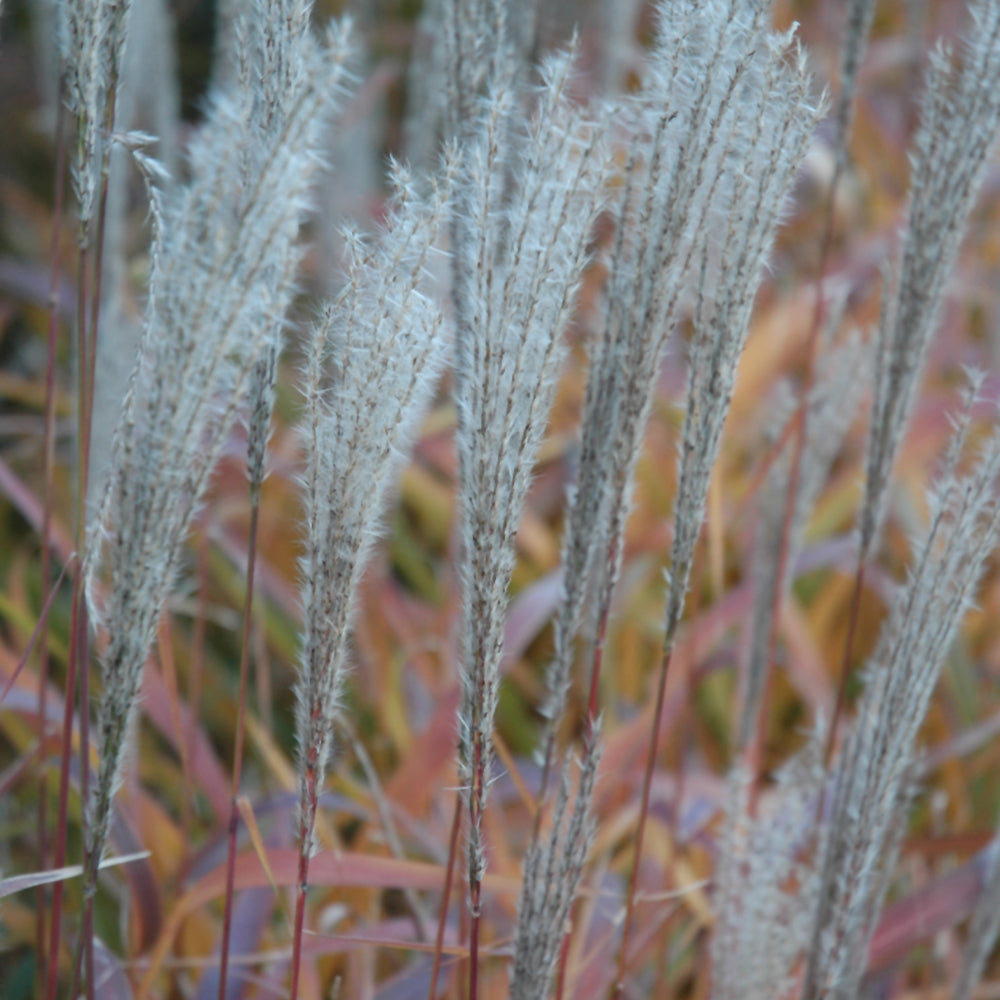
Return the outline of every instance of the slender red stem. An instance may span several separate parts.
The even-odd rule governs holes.
[[[436,1000],[447,916],[452,890],[462,812],[460,794],[456,796],[449,840],[449,850],[446,865],[445,883],[443,889],[436,936],[432,972],[428,995],[428,1000]]]
[[[290,1000],[297,1000],[299,985],[302,951],[302,942],[304,930],[304,920],[309,862],[308,851],[302,851],[299,858],[298,877],[294,923],[293,956],[292,961],[292,977],[290,991]]]
[[[66,864],[66,835],[73,712],[79,677],[88,667],[80,661],[80,650],[87,648],[80,640],[83,617],[82,573],[77,572],[74,577],[68,666],[67,671],[58,814],[58,837],[54,862],[57,868]],[[78,360],[78,444],[76,546],[78,554],[82,549],[85,528],[86,458],[89,452],[87,418],[89,411],[87,396],[90,369],[86,331],[89,258],[86,244],[81,242],[78,258],[76,313]],[[50,944],[56,955],[59,943],[63,894],[61,883],[56,883],[53,893],[53,908]],[[46,993],[48,1000],[55,1000],[58,972],[57,959],[50,967]],[[78,946],[74,962],[72,995],[76,996],[80,952]],[[88,765],[81,731],[81,770]],[[81,719],[89,705],[80,703]],[[90,887],[84,884],[85,906]],[[85,863],[85,873],[93,867]]]
[[[470,883],[470,921],[469,944],[470,963],[469,974],[469,1000],[478,1000],[478,965],[481,901],[481,881],[477,879]]]
[[[62,729],[62,742],[60,760],[60,777],[57,812],[56,839],[53,868],[65,867],[67,852],[68,805],[73,724],[75,703],[77,663],[77,644],[71,641],[68,656]],[[59,881],[53,885],[53,893],[48,954],[49,958],[45,995],[48,1000],[56,1000],[58,983],[59,956],[61,939],[61,920],[65,882]],[[78,571],[74,581],[71,610],[71,634],[75,634],[75,625],[78,618],[81,595],[77,581],[80,575]]]
[[[79,645],[80,732],[81,784],[81,798],[84,803],[89,802],[90,776],[90,743],[89,720],[90,691],[89,678],[89,644],[88,619],[86,601],[82,599],[80,609],[80,626],[77,637]],[[94,892],[85,895],[83,930],[85,970],[88,1000],[93,1000],[94,964],[93,933],[93,908]],[[94,863],[101,862],[99,856]]]
[[[50,248],[50,280],[45,387],[44,439],[44,500],[42,518],[41,576],[43,592],[49,587],[51,575],[52,519],[55,489],[54,480],[56,369],[60,275],[60,256],[61,228],[65,190],[65,168],[66,146],[65,112],[63,102],[58,99],[56,121],[55,181],[52,233]],[[48,645],[48,614],[44,614],[38,639],[39,657],[39,689],[38,700],[41,758],[37,828],[39,871],[47,867],[49,851],[47,814],[48,807],[47,725],[50,664]],[[37,991],[40,996],[42,984],[47,980],[47,964],[50,960],[46,945],[46,913],[50,911],[51,887],[39,887],[37,895],[36,953],[39,957]]]
[[[311,848],[318,803],[317,777],[314,766],[307,764],[307,799],[300,825],[298,870],[293,935],[292,976],[289,996],[291,1000],[297,1000],[300,976],[306,899]]]
[[[646,759],[640,808],[635,837],[635,855],[629,883],[622,940],[619,954],[617,978],[612,995],[618,999],[624,995],[628,947],[633,919],[646,822],[648,815],[652,781],[658,749],[660,724],[665,700],[665,693],[673,647],[673,637],[668,635],[661,662],[648,749]]]
[[[90,445],[90,416],[92,409],[90,401],[92,361],[87,325],[90,315],[88,289],[91,258],[88,245],[81,231],[77,283],[77,440],[78,445],[76,515],[76,546],[78,553],[83,551],[86,527],[86,502]],[[89,736],[89,667],[87,661],[85,602],[82,591],[83,573],[77,572],[74,581],[74,604],[76,611],[72,620],[70,643],[77,666],[76,678],[80,691],[80,752],[81,794],[85,817],[88,807],[87,790],[89,786],[89,748],[83,741],[85,727]],[[92,957],[86,941],[88,928],[92,928],[93,893],[96,887],[97,866],[85,857],[83,893],[83,921],[73,960],[71,996],[77,996],[82,952],[88,950],[88,960]],[[67,696],[71,690],[67,685]]]
[[[470,869],[469,888],[469,911],[470,921],[469,944],[469,1000],[478,1000],[478,977],[481,906],[481,879]],[[484,780],[484,754],[480,737],[477,732],[473,738],[473,762],[471,786],[469,796],[470,827],[478,831],[482,823],[482,813],[479,806]]]
[[[241,780],[249,664],[250,630],[252,617],[257,539],[259,518],[259,488],[257,483],[251,485],[250,512],[247,565],[247,582],[243,616],[243,627],[233,766],[232,789],[228,836],[224,914],[220,947],[219,1000],[225,1000],[228,974],[234,889],[238,818],[238,807],[237,802]]]
[[[103,263],[108,201],[111,146],[107,140],[101,149],[101,179],[96,224],[89,322],[89,329],[85,322],[84,299],[80,299],[80,375],[79,484],[78,547],[82,550],[86,529],[86,502],[89,486],[92,426],[102,287]],[[88,802],[89,764],[89,641],[85,601],[82,607],[83,626],[79,638],[80,645],[82,776],[83,802]],[[84,884],[84,936],[87,1000],[94,1000],[94,965],[93,910],[98,866],[103,845],[97,845],[98,856],[88,868],[95,884]],[[116,64],[111,71],[104,124],[107,135],[113,130],[116,114],[118,69]],[[82,263],[85,247],[81,252],[81,272],[85,272]]]
[[[97,316],[88,307],[88,283],[91,258],[87,244],[80,246],[77,288],[78,440],[76,546],[78,551],[83,551],[86,528],[86,503],[90,446],[91,395],[93,387],[93,340],[88,334],[88,317]],[[77,663],[77,679],[80,691],[80,750],[81,796],[86,816],[89,785],[89,743],[84,742],[85,732],[89,741],[89,672],[85,606],[82,590],[82,573],[77,573],[74,583],[78,613],[74,618],[71,639]],[[85,952],[87,970],[92,970],[93,895],[96,888],[97,867],[88,860],[84,865],[83,906],[83,919],[80,937],[74,958],[71,995],[76,997],[80,968],[81,951]],[[92,975],[85,976],[87,1000],[93,1000],[91,983]]]

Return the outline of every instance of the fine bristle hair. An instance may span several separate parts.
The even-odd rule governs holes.
[[[109,135],[114,127],[114,94],[119,82],[131,5],[130,0],[81,0],[81,2],[62,2],[57,5],[57,34],[63,69],[62,90],[63,100],[77,121],[77,141],[71,167],[71,175],[80,226],[79,237],[82,246],[91,243],[100,192],[102,171],[106,168]]]
[[[604,198],[605,145],[602,128],[567,99],[574,58],[571,52],[548,61],[529,121],[524,122],[513,92],[499,88],[482,104],[473,135],[460,146],[453,221],[453,299],[456,324],[455,393],[458,412],[459,496],[461,527],[460,573],[463,582],[462,697],[459,715],[461,772],[470,808],[469,853],[470,883],[480,881],[487,862],[480,829],[490,781],[493,721],[496,708],[508,587],[515,560],[514,542],[536,455],[545,429],[566,347],[563,335],[574,308],[575,294],[588,254],[592,227]],[[509,169],[514,183],[506,184]]]
[[[143,667],[180,563],[183,543],[230,430],[243,410],[255,368],[266,354],[291,300],[301,253],[297,232],[309,205],[311,179],[321,147],[322,133],[346,83],[347,33],[339,30],[320,43],[309,33],[307,3],[285,12],[284,5],[257,2],[245,10],[236,33],[236,78],[228,91],[216,93],[189,155],[189,182],[154,192],[154,228],[149,295],[137,360],[116,434],[102,504],[90,527],[86,570],[93,617],[107,630],[108,641],[101,657],[102,692],[98,727],[99,769],[88,811],[87,848],[91,866],[98,862],[107,838],[111,803],[120,778]],[[107,580],[107,599],[97,601],[99,580]]]
[[[954,63],[950,51],[940,46],[932,53],[921,111],[921,123],[913,144],[911,187],[899,260],[887,281],[877,333],[875,393],[868,443],[865,490],[860,525],[862,559],[871,551],[884,516],[887,490],[895,459],[904,437],[932,338],[942,311],[947,281],[956,261],[967,222],[982,181],[988,159],[1000,136],[1000,88],[982,84],[1000,75],[1000,4],[985,0],[970,5],[972,28],[967,34],[960,65]]]
[[[443,365],[442,314],[432,298],[425,295],[426,270],[449,209],[451,165],[445,165],[445,183],[425,197],[418,194],[406,171],[394,163],[391,180],[393,193],[382,231],[371,240],[355,230],[346,233],[346,282],[338,297],[326,306],[307,343],[303,387],[306,414],[300,432],[305,455],[304,491],[305,535],[300,576],[300,593],[303,617],[296,725],[299,758],[300,828],[308,852],[315,818],[316,790],[321,786],[332,749],[335,724],[346,678],[350,631],[359,582],[377,537],[385,505]]]
[[[611,254],[605,314],[599,338],[591,347],[577,482],[571,493],[563,545],[564,595],[555,625],[555,654],[548,678],[548,717],[558,720],[567,696],[574,646],[588,592],[593,600],[591,623],[605,615],[620,571],[622,534],[631,505],[634,475],[660,365],[670,332],[681,316],[689,279],[701,275],[680,468],[681,484],[675,503],[675,534],[667,614],[668,636],[680,620],[695,545],[704,516],[705,497],[760,276],[789,185],[818,112],[807,99],[808,77],[792,40],[766,32],[763,4],[678,2],[658,4],[659,35],[650,59],[645,87],[625,106],[630,152],[617,213],[618,231]]]
[[[864,966],[864,953],[887,887],[887,872],[891,872],[909,796],[918,732],[925,718],[932,692],[960,622],[971,605],[987,558],[1000,540],[1000,504],[996,495],[1000,464],[1000,431],[995,430],[979,451],[973,469],[964,475],[958,470],[965,451],[975,397],[973,385],[947,451],[942,472],[930,496],[930,524],[917,542],[907,580],[898,590],[865,673],[865,689],[847,742],[836,764],[827,848],[821,862],[821,887],[808,956],[805,996],[853,997]]]

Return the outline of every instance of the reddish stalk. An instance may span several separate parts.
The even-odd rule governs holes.
[[[430,985],[427,1000],[436,1000],[446,923],[453,882],[462,812],[460,795],[456,795],[455,805],[449,840],[449,850],[446,865],[446,872],[435,942],[433,964]]]
[[[85,598],[80,604],[80,626],[77,638],[79,645],[80,732],[81,782],[81,798],[84,803],[89,802],[90,764],[89,710],[90,700],[89,673],[89,644],[87,607]],[[93,903],[96,886],[96,866],[100,861],[99,857],[95,860],[94,881],[94,890],[84,896],[83,934],[87,999],[93,1000],[94,990]],[[72,995],[76,995],[75,986]]]
[[[646,821],[648,816],[651,787],[658,747],[660,724],[665,698],[665,692],[673,648],[673,636],[667,636],[660,669],[649,744],[646,759],[639,816],[635,836],[635,853],[626,902],[626,911],[618,962],[618,973],[612,996],[617,999],[624,996],[628,946],[633,918]]]
[[[93,275],[89,277],[87,263],[89,257],[86,230],[81,230],[80,271],[78,278],[78,444],[77,549],[83,551],[86,531],[86,500],[89,488],[89,472],[103,265],[103,254],[108,194],[110,149],[103,150],[102,174],[92,263]],[[80,612],[72,639],[78,648],[80,699],[81,791],[85,817],[89,795],[89,639],[85,599],[80,601]],[[85,858],[83,893],[84,908],[81,938],[83,949],[87,1000],[94,1000],[94,966],[93,909],[102,845],[97,845],[96,858]],[[113,123],[115,111],[115,93],[113,89],[109,100],[108,121]],[[72,995],[76,994],[80,948],[78,943],[78,957],[74,964]],[[88,311],[86,280],[91,277],[90,299]],[[82,588],[82,576],[78,574],[74,585]]]
[[[250,629],[252,616],[259,513],[260,485],[252,482],[250,492],[250,515],[247,562],[247,582],[243,616],[243,627],[233,766],[231,808],[229,820],[223,926],[220,942],[219,1000],[225,1000],[228,974],[234,890],[238,819],[239,815],[237,801],[240,786],[244,745],[244,735],[249,665]]]
[[[62,742],[60,758],[60,779],[58,799],[55,853],[53,859],[53,868],[65,867],[67,852],[68,804],[73,722],[75,703],[77,660],[77,645],[71,642],[68,655],[62,730]],[[49,935],[47,977],[45,993],[46,1000],[57,1000],[61,921],[65,882],[60,880],[53,884],[52,908]],[[80,589],[74,580],[71,611],[71,634],[79,615]]]
[[[306,767],[306,784],[307,798],[300,823],[299,837],[300,843],[293,936],[292,974],[289,1000],[297,1000],[300,976],[306,897],[312,840],[318,806],[318,794],[315,764],[313,760],[308,760]]]
[[[93,409],[98,341],[111,152],[110,143],[106,141],[101,151],[101,181],[95,232],[95,244],[89,320],[89,331],[84,324],[83,298],[80,302],[80,404],[78,525],[79,539],[78,546],[82,549],[86,527],[86,500],[88,491]],[[82,791],[85,817],[89,780],[89,637],[85,601],[82,606],[82,628],[79,636],[80,650]],[[84,938],[87,1000],[94,1000],[94,966],[93,909],[97,875],[100,856],[85,866],[83,934]],[[116,67],[112,70],[104,123],[107,136],[113,131],[116,114],[118,73]],[[98,855],[104,847],[99,844]],[[81,249],[81,263],[85,251]]]
[[[58,836],[54,861],[55,868],[66,864],[66,834],[73,713],[77,688],[87,664],[80,662],[80,651],[87,647],[80,642],[81,629],[85,632],[82,619],[82,575],[78,570],[74,575],[71,617],[71,629],[67,670],[58,813]],[[76,551],[81,552],[84,538],[86,479],[86,457],[90,446],[84,440],[88,435],[87,415],[89,410],[86,398],[90,370],[86,332],[89,259],[86,243],[81,241],[78,258],[76,311],[78,359],[78,398],[77,402],[78,440]],[[58,956],[63,898],[62,884],[57,882],[53,891],[52,927],[50,937],[50,948]],[[58,957],[49,967],[46,994],[48,1000],[55,1000],[58,975]],[[78,979],[81,937],[74,957],[71,995],[75,996]],[[80,763],[82,777],[86,756],[81,727]],[[84,897],[86,902],[89,886],[85,874]],[[81,723],[88,706],[81,702]],[[85,859],[85,873],[90,871],[89,859]]]
[[[470,870],[469,887],[469,910],[470,920],[469,943],[469,1000],[478,1000],[479,937],[481,916],[481,879]],[[479,807],[480,793],[484,783],[484,753],[478,732],[473,738],[473,759],[472,782],[469,801],[470,825],[473,830],[478,830],[482,822],[482,814]]]
[[[51,565],[52,520],[54,497],[54,460],[56,383],[55,376],[58,335],[58,308],[60,277],[59,253],[65,186],[66,131],[64,105],[60,98],[57,102],[56,126],[55,181],[52,237],[50,247],[50,284],[48,314],[43,451],[44,471],[44,497],[41,534],[41,575],[43,592],[48,589],[52,572]],[[48,616],[46,612],[40,625],[39,642],[39,690],[38,701],[40,744],[42,750],[37,827],[39,871],[47,867],[49,851],[47,815],[48,783],[47,750],[47,697],[50,669],[48,645]],[[46,949],[46,913],[49,909],[52,889],[41,886],[36,894],[36,952],[38,956],[36,990],[39,995],[48,977],[47,965],[51,958]]]
[[[470,883],[470,921],[469,944],[469,1000],[478,1000],[478,960],[481,905],[481,881],[477,879]]]
[[[27,643],[23,654],[17,664],[9,675],[3,689],[0,693],[0,705],[4,702],[28,661],[37,644],[67,571],[65,567],[51,586],[40,611],[37,622]],[[17,767],[27,766],[33,753],[21,759],[21,763]],[[44,748],[39,744],[38,752],[40,756],[44,755]]]
[[[90,444],[90,416],[92,409],[89,397],[92,384],[91,346],[87,323],[90,312],[87,297],[90,256],[82,223],[81,230],[77,284],[77,358],[78,368],[77,429],[78,445],[76,547],[78,552],[83,552],[85,533],[86,501]],[[74,578],[74,614],[72,620],[70,643],[72,655],[76,662],[76,676],[80,697],[80,750],[81,798],[85,818],[88,807],[89,771],[89,747],[84,741],[85,729],[89,738],[89,678],[88,674],[85,603],[82,591],[83,574],[79,571]],[[92,862],[85,849],[83,892],[83,921],[73,960],[71,996],[77,996],[82,956],[86,950],[88,967],[92,969],[92,950],[88,942],[88,928],[92,929],[92,908],[97,876],[97,861]],[[92,977],[86,976],[87,1000],[93,1000],[89,984]],[[71,690],[67,683],[67,697]]]

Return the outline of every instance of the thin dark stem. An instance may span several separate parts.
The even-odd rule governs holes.
[[[456,795],[455,805],[449,840],[449,850],[446,865],[445,883],[443,889],[436,937],[432,971],[428,995],[428,1000],[436,1000],[447,915],[452,889],[462,812],[460,795]]]
[[[104,252],[109,188],[111,147],[109,142],[104,142],[101,152],[101,181],[96,224],[89,322],[89,330],[85,322],[84,299],[80,299],[80,394],[78,530],[79,534],[78,547],[82,550],[86,529],[86,502],[89,486],[93,410],[98,347]],[[83,626],[78,639],[80,644],[81,726],[81,778],[83,801],[88,802],[89,767],[89,637],[85,601],[82,607]],[[86,1000],[94,1000],[94,974],[93,910],[97,872],[103,845],[96,845],[97,856],[90,868],[94,884],[84,884],[84,920],[86,980]],[[104,124],[106,135],[113,130],[116,114],[118,73],[116,65],[111,72]],[[82,264],[86,248],[81,249],[81,272],[85,271]]]
[[[481,881],[477,879],[470,883],[470,921],[469,944],[470,963],[469,974],[469,1000],[478,1000],[478,966],[481,905]]]
[[[469,907],[470,923],[469,946],[469,1000],[478,1000],[479,937],[481,914],[481,879],[470,870],[469,887]],[[484,780],[484,756],[480,736],[477,732],[473,738],[473,761],[471,787],[469,793],[470,826],[474,830],[478,830],[482,822],[482,814],[479,808],[480,794]]]
[[[86,243],[81,241],[78,258],[76,310],[78,381],[77,415],[78,453],[76,513],[76,551],[82,551],[85,530],[86,460],[89,449],[87,438],[89,406],[87,400],[90,368],[86,327],[89,312],[87,296],[89,256]],[[58,838],[54,865],[61,868],[66,862],[66,826],[68,811],[69,777],[72,736],[72,719],[75,696],[80,676],[88,667],[79,657],[86,644],[80,641],[81,629],[85,632],[83,614],[82,573],[78,571],[74,578],[71,619],[71,629],[67,672],[58,815]],[[57,882],[53,895],[53,920],[50,944],[58,950],[63,899],[62,884]],[[46,995],[49,1000],[55,1000],[58,973],[57,962],[50,966]],[[78,940],[72,977],[73,983],[71,995],[75,996],[78,980],[80,949]],[[96,868],[85,860],[84,906],[92,890],[86,878],[93,867],[96,881]],[[81,739],[81,781],[83,777],[82,769],[89,765],[87,750]],[[89,706],[80,702],[81,721]],[[84,814],[88,802],[84,796]]]
[[[634,861],[630,877],[621,947],[619,954],[617,979],[612,994],[615,1000],[624,996],[628,946],[633,919],[645,828],[648,815],[652,781],[658,749],[660,724],[665,698],[666,685],[673,651],[673,636],[667,636],[661,663],[643,781],[641,802],[635,837]]]
[[[302,942],[304,930],[304,920],[309,862],[308,851],[302,851],[299,858],[298,879],[295,908],[291,986],[289,995],[291,1000],[297,1000],[298,994],[302,954]]]
[[[297,1000],[301,967],[305,912],[311,845],[315,824],[318,802],[317,778],[315,768],[312,764],[307,764],[307,801],[304,814],[300,822],[298,871],[293,934],[292,974],[289,1000]]]
[[[233,766],[231,805],[229,821],[224,912],[220,949],[219,1000],[225,1000],[228,974],[235,873],[238,819],[238,799],[242,769],[248,674],[249,668],[250,631],[252,618],[260,492],[258,483],[251,484],[250,513],[247,565],[247,582],[243,616],[243,627]]]
[[[91,406],[89,398],[91,387],[90,341],[87,325],[89,315],[88,287],[91,257],[81,224],[77,280],[77,446],[76,548],[79,553],[83,551],[86,528],[86,498],[88,486],[89,436]],[[82,592],[83,572],[77,572],[74,581],[74,615],[72,621],[70,643],[76,665],[76,682],[79,687],[81,796],[85,818],[88,806],[87,790],[89,786],[89,749],[83,740],[84,729],[90,730],[85,720],[89,711],[89,681],[87,655],[85,600]],[[97,867],[90,857],[86,857],[84,867],[83,902],[83,920],[74,955],[70,996],[77,996],[81,963],[84,950],[90,951],[86,943],[88,928],[92,928],[93,895],[96,888]],[[67,682],[67,695],[72,690]],[[89,994],[86,1000],[94,1000]]]
[[[56,841],[53,868],[65,867],[67,852],[69,784],[70,780],[73,722],[77,681],[77,644],[71,642],[68,656],[62,729],[62,742],[60,760],[60,779],[57,810]],[[61,919],[65,883],[60,880],[54,884],[48,953],[49,958],[45,996],[47,1000],[56,1000],[58,983],[59,956],[61,939]],[[75,634],[74,630],[79,616],[79,607],[81,599],[80,576],[78,571],[74,581],[71,610],[71,634]]]
[[[52,517],[55,491],[54,478],[56,367],[60,273],[59,253],[65,188],[66,130],[64,104],[60,99],[57,103],[53,225],[50,249],[50,280],[45,389],[44,443],[44,497],[41,534],[41,575],[43,591],[49,587],[51,575]],[[47,742],[48,694],[50,667],[48,644],[48,614],[40,624],[39,645],[39,687],[38,704],[41,753],[37,830],[39,871],[47,867],[49,851],[47,814],[48,792]],[[51,888],[47,886],[39,889],[37,894],[36,953],[39,957],[37,991],[41,996],[41,988],[47,977],[47,963],[59,959],[48,954],[46,946],[46,913],[50,911]]]
[[[83,802],[89,802],[90,780],[90,752],[89,714],[90,697],[89,674],[89,642],[87,606],[86,601],[82,599],[80,609],[80,626],[77,637],[79,645],[80,730],[81,784],[81,797]],[[88,1000],[93,1000],[94,964],[93,931],[93,909],[94,891],[85,897],[83,932],[86,983]],[[96,863],[101,862],[98,856]]]

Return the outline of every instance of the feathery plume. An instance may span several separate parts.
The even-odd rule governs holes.
[[[477,105],[484,95],[502,92],[513,94],[521,91],[534,42],[539,0],[435,0],[431,9],[437,17],[437,34],[444,49],[445,81],[443,108],[447,135],[452,137],[465,135],[467,129],[475,129],[478,118]]]
[[[847,15],[844,38],[840,50],[840,86],[835,103],[834,118],[836,125],[835,149],[838,162],[843,162],[847,152],[847,142],[850,131],[857,90],[858,77],[874,18],[876,0],[851,0]]]
[[[478,886],[486,865],[480,827],[487,797],[508,585],[515,560],[514,541],[535,457],[544,432],[565,347],[562,336],[573,310],[575,290],[587,257],[592,226],[602,202],[605,161],[601,130],[567,100],[573,54],[566,54],[547,63],[533,113],[525,124],[513,92],[499,88],[484,105],[475,131],[461,148],[453,231],[456,338],[455,372],[460,470],[461,573],[464,583],[462,642],[463,690],[460,711],[460,767],[470,809],[469,885]]]
[[[683,443],[666,607],[666,641],[658,700],[662,695],[674,634],[680,620],[708,486],[760,275],[791,180],[818,112],[806,101],[808,80],[801,55],[788,59],[793,37],[768,32],[766,3],[667,1],[658,4],[659,36],[650,61],[647,86],[632,105],[632,130],[639,139],[628,165],[609,282],[604,330],[592,357],[585,401],[579,479],[570,503],[563,549],[564,596],[555,624],[555,655],[547,677],[549,729],[544,758],[549,762],[569,689],[575,637],[581,625],[587,587],[593,596],[590,642],[594,650],[590,681],[589,720],[594,718],[604,630],[621,565],[624,528],[631,501],[634,472],[666,341],[678,318],[683,292],[695,268],[701,277]],[[621,991],[659,720],[653,726],[636,840],[636,861],[628,894],[616,990]]]
[[[900,260],[885,294],[877,334],[875,393],[868,441],[865,490],[860,521],[860,558],[868,556],[883,519],[889,477],[911,413],[919,379],[942,308],[947,278],[954,266],[970,212],[982,180],[988,156],[1000,136],[1000,87],[983,82],[1000,80],[1000,4],[980,1],[970,5],[973,26],[967,36],[961,67],[953,67],[948,50],[939,46],[932,55],[923,104],[921,125],[914,141],[911,188]]]
[[[258,495],[266,475],[266,456],[274,407],[278,360],[281,347],[281,327],[277,326],[258,357],[250,374],[248,389],[247,422],[247,472],[252,498]]]
[[[592,351],[584,411],[579,478],[571,494],[563,544],[564,596],[555,626],[555,654],[548,678],[550,719],[560,717],[568,689],[574,642],[589,587],[598,621],[606,614],[621,565],[621,540],[631,501],[634,472],[666,342],[679,317],[689,278],[700,269],[699,303],[692,354],[667,612],[668,635],[679,621],[695,543],[702,523],[705,496],[760,275],[788,189],[817,113],[807,102],[807,80],[800,56],[789,59],[790,38],[767,33],[765,3],[665,1],[658,5],[659,36],[648,67],[647,86],[628,107],[634,141],[625,182],[602,333]]]
[[[689,383],[681,449],[666,617],[667,644],[680,621],[695,547],[702,523],[711,470],[714,465],[759,282],[785,203],[785,198],[820,110],[809,101],[809,82],[804,57],[790,34],[764,37],[760,51],[741,87],[740,114],[727,153],[745,156],[749,165],[724,179],[728,187],[722,239],[718,251],[709,244],[703,251],[689,367]],[[710,284],[704,278],[711,258],[718,260],[718,278]]]
[[[931,496],[931,521],[925,537],[915,548],[915,558],[905,585],[900,588],[867,669],[866,686],[857,717],[838,765],[829,824],[831,832],[821,868],[822,882],[810,949],[804,996],[809,999],[853,997],[864,966],[863,958],[898,847],[899,826],[905,813],[917,736],[948,649],[973,598],[984,564],[1000,538],[1000,504],[996,492],[1000,466],[1000,430],[985,443],[971,472],[961,477],[958,468],[970,426],[973,388],[946,455],[943,472]]]
[[[72,182],[77,203],[81,245],[89,245],[92,226],[95,219],[102,172],[106,169],[107,142],[114,125],[114,96],[118,83],[125,44],[131,1],[127,0],[64,0],[57,8],[59,17],[57,28],[63,71],[63,99],[77,120],[77,141],[71,168]]]
[[[392,165],[393,194],[384,231],[370,244],[357,232],[346,233],[347,282],[337,298],[327,306],[308,344],[304,386],[306,412],[302,435],[305,453],[304,498],[306,528],[300,587],[304,627],[301,646],[297,722],[300,788],[300,827],[307,852],[315,820],[316,798],[330,757],[335,717],[341,707],[350,629],[358,586],[373,546],[388,495],[432,393],[444,357],[440,309],[422,292],[428,260],[445,219],[449,194],[447,183],[426,200],[417,195],[403,167]]]
[[[321,45],[308,32],[308,4],[267,4],[260,0],[243,17],[237,37],[238,77],[230,91],[216,94],[204,126],[190,148],[190,183],[153,193],[155,227],[149,295],[138,358],[113,445],[112,462],[101,508],[90,527],[86,570],[91,611],[109,636],[101,658],[103,690],[99,712],[100,769],[88,809],[87,852],[92,877],[105,845],[111,805],[123,763],[128,730],[135,713],[140,675],[180,561],[183,541],[229,431],[246,400],[248,381],[290,303],[300,256],[297,233],[308,204],[309,186],[324,126],[345,82],[347,32],[338,29]],[[110,581],[106,603],[98,607],[96,580],[104,572]],[[257,76],[276,59],[283,69]]]
[[[305,378],[306,417],[303,434],[306,462],[304,481],[306,534],[300,588],[304,626],[301,646],[296,719],[299,789],[299,855],[290,995],[296,1000],[301,967],[306,894],[319,794],[331,753],[335,725],[346,677],[348,643],[358,586],[374,541],[387,495],[433,389],[442,362],[441,312],[421,291],[428,259],[447,213],[453,167],[450,161],[444,173],[449,184],[436,189],[428,200],[417,195],[404,168],[392,163],[393,195],[386,228],[371,246],[356,232],[346,233],[347,282],[338,297],[327,307],[308,348]]]

